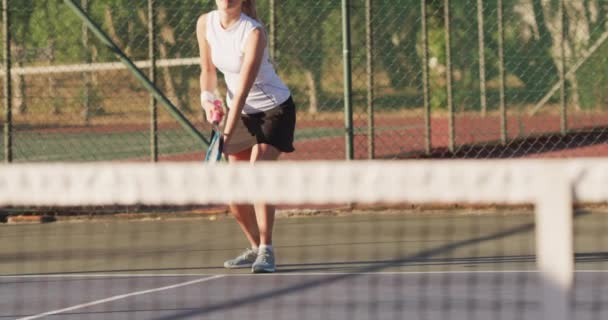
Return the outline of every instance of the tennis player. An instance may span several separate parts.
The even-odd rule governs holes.
[[[217,98],[214,94],[217,85],[216,68],[224,74],[227,90],[226,104],[228,108],[223,128],[224,152],[231,163],[239,161],[248,161],[252,162],[277,160],[281,153],[294,152],[293,141],[296,118],[295,106],[292,100],[290,91],[277,75],[269,59],[266,34],[262,25],[257,19],[255,0],[216,0],[217,9],[201,16],[197,23],[197,36],[200,53],[201,74],[200,78],[201,96],[201,103],[207,118],[212,120],[214,113],[224,111],[213,104]],[[235,217],[250,243],[251,247],[235,258],[224,262],[224,268],[251,268],[253,273],[275,272],[275,259],[272,243],[275,207],[260,203],[253,205],[230,204],[230,210]]]

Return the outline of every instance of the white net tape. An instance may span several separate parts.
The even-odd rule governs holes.
[[[152,164],[143,163],[21,164],[0,166],[0,205],[49,205],[56,206],[132,204],[167,205],[265,201],[271,203],[294,204],[310,203],[439,202],[505,203],[509,204],[534,203],[544,192],[544,186],[562,182],[571,186],[576,201],[601,202],[608,200],[608,164],[606,160],[549,161],[543,160],[487,161],[423,161],[301,162],[288,162],[206,166],[200,163],[174,163]]]

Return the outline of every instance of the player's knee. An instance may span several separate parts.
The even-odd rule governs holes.
[[[231,154],[228,155],[229,162],[245,161],[249,161],[251,157],[252,151],[252,149],[250,148],[245,150],[244,150],[237,153]]]
[[[275,147],[269,144],[256,144],[258,145],[254,146],[255,152],[254,151],[255,157],[254,161],[264,161],[275,160],[280,156],[281,152]]]

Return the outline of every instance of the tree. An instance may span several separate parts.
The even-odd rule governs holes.
[[[196,22],[201,14],[209,10],[209,2],[203,1],[183,1],[177,2],[173,0],[157,0],[158,9],[157,12],[157,22],[159,33],[158,46],[161,59],[176,58],[194,57],[198,56],[198,46],[195,35],[196,29]],[[190,81],[193,79],[198,79],[199,68],[179,68],[171,69],[167,67],[163,69],[162,74],[167,94],[176,98],[179,106],[184,110],[189,111],[193,109],[189,107],[190,95]]]
[[[328,16],[338,8],[337,3],[332,1],[326,1],[306,2],[289,0],[278,6],[277,14],[278,18],[277,29],[278,56],[276,60],[281,66],[287,69],[300,71],[308,92],[309,113],[315,113],[319,111],[318,101],[323,95],[323,90],[321,84],[324,58],[327,52],[322,40],[326,35],[324,25]]]
[[[416,45],[420,30],[420,1],[402,0],[383,0],[379,1],[374,1],[372,5],[375,5],[375,11],[373,22],[375,30],[375,41],[376,53],[379,58],[384,69],[386,70],[393,88],[398,89],[402,89],[410,85],[418,86],[421,81],[421,71],[420,64],[421,60],[418,54]]]
[[[17,2],[13,1],[10,8],[13,21],[11,21],[11,31],[13,35],[11,39],[12,56],[15,68],[23,67],[28,60],[27,51],[31,33],[30,32],[31,21],[35,8],[36,4],[34,0],[23,0]],[[16,114],[27,113],[26,94],[26,83],[24,75],[17,75],[13,77],[13,107]]]
[[[524,41],[533,42],[536,38],[542,42],[541,48],[548,51],[554,65],[553,69],[559,72],[562,68],[562,43],[563,45],[566,71],[576,63],[591,44],[593,40],[606,30],[606,4],[601,4],[597,1],[581,0],[572,0],[564,1],[564,18],[559,8],[559,0],[519,0],[516,5],[517,11],[521,18],[523,31],[522,36]],[[569,97],[572,104],[578,109],[581,104],[579,82],[575,73],[569,73],[566,78],[569,88]],[[565,39],[562,39],[562,20],[564,23]]]

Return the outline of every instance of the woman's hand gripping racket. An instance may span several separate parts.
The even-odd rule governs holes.
[[[212,126],[212,130],[210,139],[210,143],[206,152],[205,161],[211,163],[215,163],[221,160],[222,156],[223,148],[224,143],[222,133],[219,127],[219,125],[223,117],[223,111],[220,100],[213,101],[214,109],[210,110],[210,118]]]

